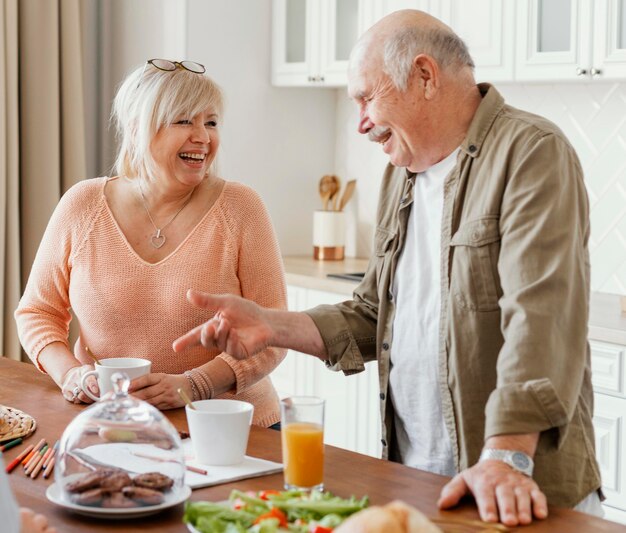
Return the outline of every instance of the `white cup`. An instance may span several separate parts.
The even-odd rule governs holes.
[[[116,358],[100,359],[99,363],[95,363],[95,370],[87,372],[82,376],[80,384],[82,389],[85,394],[95,401],[99,401],[102,396],[114,390],[111,379],[112,375],[118,372],[122,372],[128,375],[131,380],[146,374],[150,373],[151,365],[151,361],[141,358],[123,357],[121,358]],[[86,383],[87,378],[92,375],[96,377],[100,391],[100,397],[95,396],[89,389]]]
[[[236,400],[222,399],[204,400],[192,402],[195,410],[186,405],[186,413],[192,445],[196,461],[202,464],[216,466],[235,465],[243,462],[245,455],[254,407],[250,403]]]

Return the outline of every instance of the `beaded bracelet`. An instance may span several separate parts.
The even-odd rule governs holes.
[[[192,389],[194,396],[197,390],[199,399],[210,399],[214,397],[214,386],[209,376],[205,372],[198,369],[191,369],[190,371],[186,371],[185,374],[192,384]]]
[[[191,386],[192,394],[192,401],[196,401],[201,399],[201,398],[200,392],[192,376],[190,371],[185,371],[184,374]]]

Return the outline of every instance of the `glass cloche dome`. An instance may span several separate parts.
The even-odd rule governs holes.
[[[139,509],[151,506],[162,506],[178,496],[183,491],[185,469],[182,445],[177,431],[161,412],[149,404],[128,395],[129,379],[124,373],[117,373],[112,376],[114,392],[87,408],[68,425],[60,440],[55,471],[55,482],[60,495],[67,504],[95,509]]]

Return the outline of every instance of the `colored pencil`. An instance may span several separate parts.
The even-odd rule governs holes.
[[[53,452],[53,448],[48,448],[32,471],[30,475],[31,479],[35,479],[43,467],[45,463],[52,453]]]
[[[34,445],[30,444],[26,449],[22,451],[22,453],[13,460],[5,469],[6,473],[10,473],[26,456],[30,454],[30,452],[34,449]]]
[[[48,448],[48,445],[46,444],[31,460],[27,465],[25,471],[26,475],[30,475],[36,466],[42,458]]]
[[[22,461],[22,465],[26,465],[27,463],[32,457],[45,443],[45,439],[41,439],[34,447],[28,456],[25,457]]]
[[[53,470],[55,463],[56,456],[55,456],[48,465],[45,470],[44,475],[43,473],[43,478],[46,479],[49,477]]]
[[[0,447],[0,452],[3,452],[22,443],[23,441],[21,437],[10,441]]]
[[[197,474],[207,475],[207,471],[190,465],[185,465],[186,469],[192,472],[199,473]]]
[[[53,448],[51,453],[46,460],[43,466],[44,470],[48,465],[56,453],[57,450],[59,445],[59,441],[57,440]]]

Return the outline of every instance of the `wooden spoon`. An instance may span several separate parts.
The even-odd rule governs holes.
[[[341,187],[341,180],[335,175],[331,175],[331,193],[329,201],[332,201],[332,210],[337,212],[339,203],[339,194]]]
[[[353,195],[356,185],[356,180],[351,180],[347,182],[342,198],[339,205],[339,211],[342,211]]]
[[[323,210],[328,210],[328,204],[333,191],[333,175],[325,175],[320,179],[319,186],[319,190],[320,196],[322,200],[323,206]]]

